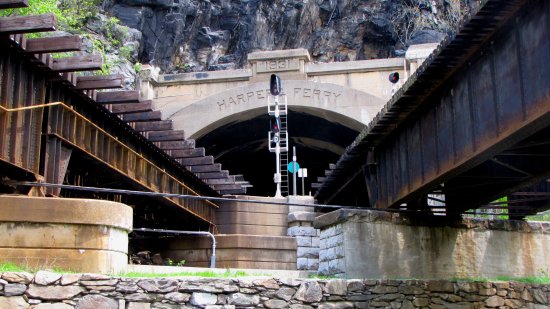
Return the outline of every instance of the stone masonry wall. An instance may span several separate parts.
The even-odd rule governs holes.
[[[317,215],[313,206],[297,206],[293,205],[289,206],[287,235],[290,236],[295,237],[297,248],[297,270],[317,271],[319,267],[319,256],[320,230],[313,227],[313,223]],[[304,204],[314,204],[314,199],[310,196],[289,196],[288,199],[289,203]]]
[[[323,230],[320,236],[320,260],[318,272],[319,275],[331,275],[337,277],[344,277],[346,272],[345,261],[345,257],[344,232],[342,224],[337,224],[326,228],[328,229]]]
[[[404,309],[423,308],[528,308],[539,309],[548,308],[550,296],[550,285],[527,284],[515,282],[468,282],[401,280],[367,280],[353,279],[309,280],[262,278],[231,279],[199,278],[158,279],[142,278],[120,278],[91,274],[68,274],[62,275],[40,270],[37,274],[8,272],[0,273],[0,308],[66,309],[71,308],[115,309],[176,308],[287,308],[298,309],[321,308],[400,308]]]

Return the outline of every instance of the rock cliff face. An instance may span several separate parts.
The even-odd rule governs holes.
[[[141,62],[156,64],[165,72],[178,72],[240,68],[246,64],[246,55],[252,51],[298,48],[307,48],[314,60],[322,62],[356,60],[394,56],[399,55],[407,44],[439,41],[458,21],[468,10],[469,0],[315,0],[106,0],[102,7],[109,13],[119,18],[123,24],[141,31],[142,35],[139,58]]]

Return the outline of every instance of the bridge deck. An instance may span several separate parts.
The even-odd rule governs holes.
[[[456,35],[448,37],[408,81],[346,151],[321,187],[316,196],[321,201],[330,202],[356,177],[361,174],[365,177],[371,206],[380,208],[399,207],[405,203],[412,209],[430,192],[444,193],[447,212],[460,212],[483,204],[550,176],[550,167],[545,157],[550,153],[545,138],[550,118],[550,39],[546,30],[550,25],[550,4],[546,1],[494,1],[488,0],[463,26]]]

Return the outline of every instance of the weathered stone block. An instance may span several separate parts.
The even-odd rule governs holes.
[[[319,248],[322,250],[327,248],[326,243],[326,239],[323,239],[319,238]]]
[[[330,274],[344,273],[346,268],[345,267],[345,260],[340,258],[341,259],[338,259],[330,260],[328,264],[328,269]]]
[[[329,262],[327,261],[320,260],[318,271],[319,274],[322,275],[329,275]]]
[[[304,247],[298,247],[297,250],[297,257],[300,258],[318,258],[319,256],[319,250],[318,248]]]
[[[132,302],[128,303],[128,304],[126,309],[150,309],[152,304],[148,303]]]
[[[27,289],[27,286],[24,284],[16,283],[12,283],[14,284],[8,284],[4,286],[4,292],[3,292],[5,296],[16,296],[23,295]]]
[[[76,309],[96,309],[100,308],[105,309],[118,309],[118,301],[101,295],[86,295],[80,299],[76,305]]]
[[[0,308],[4,309],[26,309],[30,306],[29,305],[25,300],[23,297],[6,297],[0,296]]]
[[[272,279],[257,279],[259,280],[254,280],[253,283],[254,285],[268,289],[279,289],[280,287],[276,280]]]
[[[329,280],[325,286],[324,292],[333,295],[346,295],[347,293],[347,284],[346,280],[338,279],[331,279],[333,280]]]
[[[374,288],[370,289],[371,292],[375,294],[393,294],[398,292],[398,287],[393,286],[377,285]]]
[[[418,297],[420,298],[415,298],[413,302],[414,306],[419,307],[425,307],[429,305],[430,303],[429,299],[427,298],[422,298]]]
[[[3,272],[1,278],[6,281],[10,283],[15,283],[28,284],[33,280],[34,276],[33,274],[25,272],[5,272],[4,274]]]
[[[294,296],[295,299],[308,303],[312,303],[319,302],[323,297],[321,286],[315,281],[304,281]]]
[[[297,227],[292,227],[288,228],[287,233],[288,236],[317,236],[316,230],[312,227],[308,227],[296,226]]]
[[[260,300],[259,296],[257,295],[252,295],[240,293],[233,293],[235,294],[231,294],[228,298],[228,302],[230,305],[241,306],[255,306],[259,304]]]
[[[299,221],[311,222],[314,221],[316,216],[315,213],[311,212],[292,212],[288,214],[288,222],[290,223],[294,222]]]
[[[485,305],[488,307],[498,307],[503,306],[505,302],[503,298],[499,296],[491,296],[485,301]]]
[[[27,290],[26,294],[32,298],[36,298],[44,300],[63,300],[72,298],[81,293],[85,291],[85,289],[81,287],[75,286],[42,286],[31,284]]]
[[[187,302],[188,302],[191,296],[192,295],[184,293],[176,292],[170,292],[172,293],[168,293],[163,297],[167,300],[180,304]]]
[[[319,247],[320,243],[320,237],[318,236],[314,236],[316,237],[312,237],[312,246],[315,247]]]
[[[343,309],[354,308],[354,303],[350,302],[329,302],[325,303],[321,303],[318,308],[321,309]]]
[[[155,293],[168,293],[176,291],[178,288],[178,281],[174,280],[158,279],[144,279],[146,280],[141,280],[136,284],[144,290],[148,292]]]
[[[82,275],[80,274],[63,274],[61,278],[60,284],[63,285],[69,285],[74,284],[79,281]]]
[[[310,236],[296,236],[296,239],[297,247],[311,247],[312,245],[312,237]]]
[[[307,270],[308,268],[308,259],[306,258],[297,258],[297,269],[300,270]]]
[[[191,297],[190,300],[190,304],[197,306],[200,306],[213,305],[217,303],[217,295],[209,293],[198,292],[194,292]]]
[[[36,273],[34,280],[35,283],[41,285],[48,285],[53,283],[60,279],[62,275],[47,271],[45,271],[41,270]]]
[[[149,302],[155,300],[155,296],[151,294],[143,293],[132,293],[134,294],[129,294],[124,296],[124,299],[130,302]]]
[[[421,288],[417,286],[399,286],[398,289],[399,293],[401,293],[407,295],[417,295],[425,293],[423,292],[425,291]]]
[[[307,261],[307,269],[310,270],[317,270],[319,266],[319,259],[312,258],[308,258]]]
[[[344,235],[341,233],[328,238],[327,241],[327,247],[330,248],[335,247],[342,246],[344,241]]]
[[[282,287],[275,293],[275,297],[283,300],[288,301],[293,297],[296,292],[296,290],[292,288],[286,287]]]
[[[272,299],[265,302],[264,305],[266,308],[275,309],[279,309],[286,308],[288,307],[288,303],[286,301],[282,300],[274,299]]]

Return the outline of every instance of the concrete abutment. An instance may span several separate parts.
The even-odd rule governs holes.
[[[0,200],[0,256],[0,262],[10,262],[31,268],[59,268],[72,271],[106,273],[118,273],[126,271],[128,258],[128,234],[132,229],[132,210],[129,206],[119,203],[100,200],[52,198],[1,195]]]

